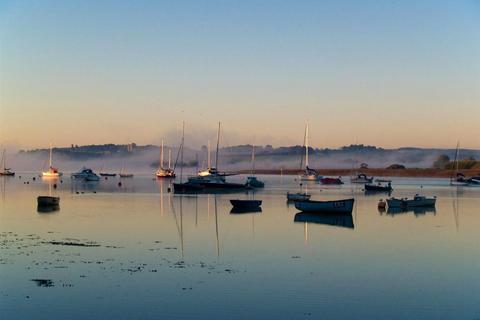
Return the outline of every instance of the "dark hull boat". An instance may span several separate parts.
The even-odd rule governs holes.
[[[306,201],[297,201],[294,203],[296,208],[297,209],[303,212],[316,213],[336,213],[351,214],[353,208],[354,202],[354,198],[350,199],[346,199],[329,201],[314,201],[310,200]]]
[[[230,200],[230,202],[234,208],[243,209],[251,209],[258,208],[261,206],[262,202],[262,200],[240,200],[236,199],[238,200]]]
[[[324,177],[326,178],[321,178],[320,181],[322,184],[329,185],[339,185],[344,184],[342,180],[340,178],[336,178]]]
[[[231,183],[199,183],[188,182],[184,183],[173,183],[174,192],[179,193],[224,193],[240,191],[244,190],[249,188],[245,184]]]
[[[105,177],[116,177],[117,174],[115,173],[99,173],[100,176]]]
[[[49,206],[58,206],[60,201],[60,199],[59,197],[47,196],[38,196],[37,198],[37,202],[38,206],[44,206],[42,207]]]
[[[247,180],[246,185],[251,188],[264,188],[265,184],[264,182],[259,180],[254,176],[250,176],[246,178],[248,179]]]
[[[389,185],[386,186],[380,185],[367,184],[363,187],[365,187],[365,192],[388,192],[386,193],[392,192],[393,188]]]
[[[205,188],[202,186],[198,184],[195,184],[187,182],[185,183],[173,183],[174,192],[177,193],[196,193],[204,191]]]

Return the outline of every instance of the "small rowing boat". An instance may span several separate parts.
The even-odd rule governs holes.
[[[261,206],[262,202],[262,200],[241,200],[237,199],[233,200],[233,198],[230,202],[234,208],[243,209],[247,209],[258,208]]]

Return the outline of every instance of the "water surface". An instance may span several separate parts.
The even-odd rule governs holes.
[[[122,180],[111,178],[95,183],[77,183],[66,177],[53,188],[53,182],[35,178],[29,173],[13,178],[0,178],[2,193],[0,204],[0,315],[2,319],[238,319],[252,318],[285,319],[480,319],[480,188],[451,189],[447,180],[394,178],[394,196],[411,196],[416,193],[438,196],[436,209],[401,212],[378,212],[377,201],[386,195],[364,195],[361,186],[349,185],[325,187],[314,184],[306,185],[313,199],[356,198],[352,217],[315,217],[298,214],[294,206],[286,203],[285,192],[300,190],[294,177],[262,176],[267,188],[254,194],[174,195],[168,191],[170,183],[143,176]],[[264,200],[261,213],[232,214],[229,199],[246,199],[253,197]],[[61,196],[60,211],[38,212],[35,197],[50,193]],[[232,179],[241,182],[246,177],[238,176]]]

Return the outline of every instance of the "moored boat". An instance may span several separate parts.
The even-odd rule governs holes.
[[[374,178],[372,177],[367,177],[366,174],[360,173],[362,174],[358,174],[356,177],[352,177],[351,179],[351,183],[372,183]]]
[[[103,172],[99,173],[100,176],[105,177],[116,177],[117,174],[115,173],[106,173]]]
[[[37,205],[45,207],[46,206],[58,206],[60,201],[60,199],[59,197],[49,196],[38,196],[37,199]]]
[[[311,195],[304,192],[295,193],[291,193],[287,192],[287,201],[305,201],[310,199],[311,197]]]
[[[436,202],[436,197],[429,198],[427,197],[416,194],[412,199],[404,198],[400,198],[402,199],[392,197],[392,198],[387,199],[387,203],[389,208],[399,208],[422,207],[431,207],[435,206]]]
[[[162,138],[161,145],[161,150],[159,167],[157,171],[155,172],[155,176],[160,179],[165,178],[170,178],[168,179],[174,178],[176,177],[175,172],[173,168],[171,168],[171,150],[169,149],[168,167],[164,167],[164,142]]]
[[[344,184],[340,177],[336,178],[329,177],[325,177],[320,179],[320,182],[325,185],[339,185]]]
[[[264,188],[265,184],[264,182],[258,179],[255,175],[255,147],[253,144],[252,149],[252,165],[251,176],[249,176],[247,177],[246,186],[252,188]]]
[[[230,200],[230,204],[231,203],[233,207],[240,209],[248,209],[257,208],[261,206],[262,202],[262,200],[245,200],[234,199]]]
[[[79,171],[71,174],[71,178],[76,179],[82,179],[86,181],[99,181],[100,179],[100,177],[96,174],[94,173],[92,169],[84,167]]]
[[[295,201],[295,208],[303,212],[318,213],[351,213],[353,209],[354,201],[353,197],[350,199],[345,199],[329,201],[314,201],[310,200],[300,201]]]
[[[4,148],[2,156],[2,171],[0,171],[0,176],[14,176],[15,174],[15,172],[11,171],[11,169],[6,167],[6,152]]]
[[[119,177],[122,178],[133,178],[134,175],[131,173],[119,173]]]
[[[299,179],[302,181],[317,181],[322,178],[317,171],[309,167],[309,128],[308,123],[307,121],[305,128],[304,142],[305,152],[305,167],[303,173],[300,174]]]
[[[61,172],[59,172],[58,168],[54,167],[52,163],[52,147],[50,144],[49,153],[49,168],[47,171],[43,172],[42,173],[42,177],[49,178],[57,178],[62,176],[64,174]]]
[[[393,189],[390,182],[387,185],[383,185],[379,183],[377,184],[365,184],[364,189],[365,187],[365,192],[391,192]]]
[[[257,179],[258,178],[254,176],[250,176],[246,178],[248,179],[247,180],[246,184],[248,187],[255,188],[264,188],[265,184],[264,182]]]
[[[218,123],[217,142],[217,146],[215,168],[209,168],[206,170],[201,171],[195,176],[189,177],[187,183],[182,183],[182,182],[174,184],[174,188],[175,192],[187,192],[206,191],[221,192],[222,190],[227,191],[243,190],[249,188],[246,184],[226,182],[226,177],[234,174],[228,173],[220,173],[218,170],[219,142],[220,136],[220,123]],[[181,154],[181,163],[183,163],[183,156],[184,134],[182,135]],[[181,171],[180,180],[182,180],[183,172],[181,166]]]

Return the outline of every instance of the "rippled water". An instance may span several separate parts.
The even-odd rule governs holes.
[[[313,184],[307,185],[313,199],[356,198],[352,217],[338,217],[297,215],[297,209],[286,203],[285,192],[300,189],[293,177],[263,176],[267,188],[252,195],[263,200],[262,213],[232,214],[229,199],[253,197],[245,194],[190,195],[178,196],[168,192],[168,182],[140,176],[123,180],[120,188],[117,177],[91,184],[74,183],[66,176],[56,190],[46,181],[32,180],[33,174],[23,174],[22,178],[1,178],[2,196],[0,203],[0,318],[5,319],[239,319],[251,318],[274,319],[480,319],[480,189],[449,188],[447,179],[394,179],[394,196],[411,196],[416,193],[438,196],[436,211],[378,212],[377,203],[381,195],[366,196],[359,186],[324,187]],[[61,196],[60,211],[37,212],[36,196],[49,193],[49,184],[53,194]],[[239,181],[246,178],[239,176],[232,179]]]

